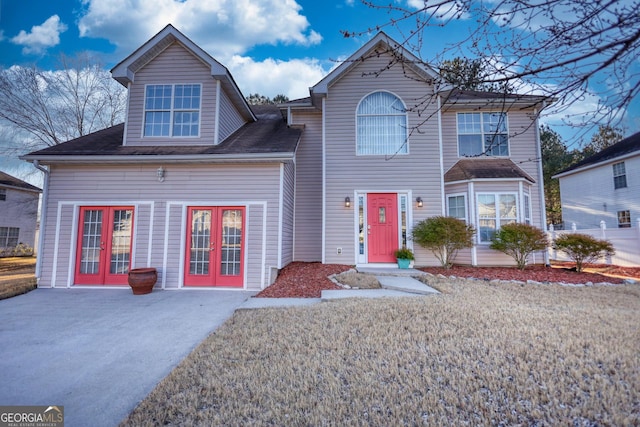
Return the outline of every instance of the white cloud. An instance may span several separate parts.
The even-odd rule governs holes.
[[[281,61],[270,59],[258,62],[248,57],[234,56],[227,65],[231,73],[245,96],[255,93],[270,97],[283,93],[291,99],[309,97],[309,87],[315,84],[323,78],[326,72],[320,64],[318,60],[312,59]]]
[[[82,0],[84,11],[78,24],[81,37],[104,37],[119,47],[122,54],[127,54],[134,50],[169,23],[191,38],[194,42],[218,59],[224,61],[234,55],[243,54],[257,44],[297,44],[306,46],[316,44],[322,40],[322,35],[311,29],[307,18],[301,14],[302,7],[294,0],[220,0],[216,1],[198,0],[137,0],[134,7],[131,0]]]
[[[40,54],[50,47],[57,46],[60,42],[60,33],[67,31],[67,26],[61,22],[58,15],[54,15],[49,18],[41,25],[32,27],[29,33],[23,30],[17,35],[11,39],[12,43],[23,46],[23,54]]]

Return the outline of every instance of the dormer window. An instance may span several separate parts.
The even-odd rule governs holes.
[[[144,137],[199,137],[201,84],[176,84],[174,85],[147,85],[145,92],[145,114]]]

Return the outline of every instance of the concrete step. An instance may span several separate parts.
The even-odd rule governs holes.
[[[402,276],[384,276],[376,276],[376,278],[380,283],[383,289],[385,289],[424,295],[439,293],[438,291],[412,277]]]
[[[356,270],[361,273],[365,273],[377,275],[405,276],[416,276],[425,275],[425,273],[419,270],[412,268],[405,269],[386,267],[373,267],[363,266],[361,267],[357,267]]]
[[[351,289],[349,290],[323,290],[321,294],[321,301],[326,302],[350,298],[371,298],[394,297],[411,297],[420,296],[419,294],[411,293],[388,289]]]

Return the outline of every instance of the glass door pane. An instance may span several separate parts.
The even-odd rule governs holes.
[[[104,248],[104,244],[101,239],[102,237],[102,227],[103,209],[85,209],[82,217],[83,221],[81,245],[81,250],[79,270],[80,274],[99,274],[100,270],[101,252]]]
[[[114,211],[112,227],[110,274],[127,274],[129,270],[131,245],[133,209],[118,209]]]
[[[220,275],[225,276],[235,276],[240,275],[241,268],[242,240],[243,225],[242,210],[236,209],[228,209],[222,211],[222,224],[221,247]]]
[[[210,267],[210,256],[209,252],[213,249],[211,245],[211,231],[212,211],[208,209],[192,209],[190,249],[189,266],[189,274],[194,275],[209,275]]]

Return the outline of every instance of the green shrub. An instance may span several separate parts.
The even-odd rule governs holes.
[[[528,256],[535,251],[546,249],[548,245],[548,240],[544,231],[536,227],[522,223],[510,223],[502,226],[495,234],[490,247],[495,250],[502,252],[512,257],[516,262],[519,269],[523,271],[526,266]]]
[[[581,272],[583,268],[583,264],[595,262],[602,257],[615,255],[615,251],[612,244],[605,240],[600,240],[588,235],[579,233],[572,234],[563,234],[556,239],[553,246],[556,249],[566,253],[572,260],[576,262],[576,271]]]
[[[394,257],[395,255],[396,259],[401,259],[414,260],[414,256],[413,252],[409,249],[403,246],[402,248],[398,249],[394,252]]]
[[[412,239],[421,246],[431,251],[440,262],[442,266],[447,269],[451,267],[453,260],[457,254],[458,250],[465,248],[469,248],[473,246],[473,237],[475,230],[473,226],[467,224],[463,221],[452,217],[437,216],[418,222],[412,230]]]

